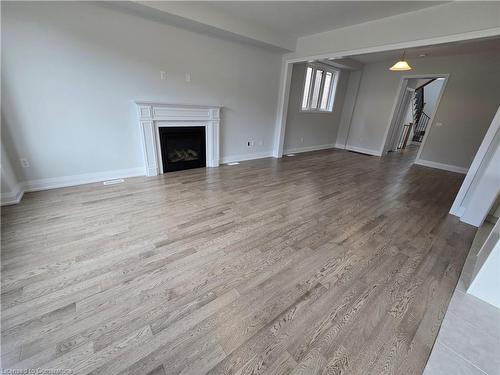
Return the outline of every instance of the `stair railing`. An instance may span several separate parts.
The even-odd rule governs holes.
[[[429,122],[430,118],[425,112],[422,112],[414,131],[414,135],[412,139],[412,141],[417,142],[422,142],[427,126]]]

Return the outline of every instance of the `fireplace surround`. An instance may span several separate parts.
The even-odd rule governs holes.
[[[171,104],[136,101],[139,123],[141,130],[142,147],[143,151],[145,167],[145,174],[148,176],[153,176],[170,171],[164,169],[160,129],[165,128],[186,128],[203,127],[205,132],[205,167],[219,167],[219,143],[220,107],[212,106],[202,106]],[[181,151],[177,158],[182,158],[184,153]],[[189,159],[189,156],[184,156],[185,159]],[[184,151],[189,154],[189,151]]]

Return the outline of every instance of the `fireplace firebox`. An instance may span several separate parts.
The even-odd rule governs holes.
[[[185,127],[160,127],[159,132],[163,172],[169,172],[195,168],[206,167],[205,126],[187,126]]]

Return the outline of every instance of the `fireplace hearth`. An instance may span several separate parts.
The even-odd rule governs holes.
[[[206,166],[205,126],[195,126],[177,127],[159,127],[159,133],[163,171],[164,173],[188,169],[204,167]]]

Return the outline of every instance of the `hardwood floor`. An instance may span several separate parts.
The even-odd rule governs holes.
[[[412,153],[392,154],[382,159],[333,149],[280,159],[264,159],[221,168],[189,170],[151,178],[141,177],[127,180],[125,184],[104,186],[97,184],[27,194],[19,205],[2,208],[2,367],[71,369],[75,374],[347,374],[421,374],[476,230],[446,214],[464,176],[411,164]]]

